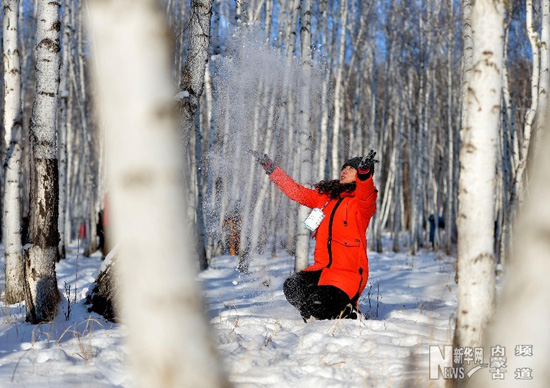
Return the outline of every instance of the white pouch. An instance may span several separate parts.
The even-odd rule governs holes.
[[[310,231],[314,232],[318,227],[322,221],[325,217],[325,215],[322,210],[323,209],[318,208],[314,208],[308,216],[304,221],[304,224]]]

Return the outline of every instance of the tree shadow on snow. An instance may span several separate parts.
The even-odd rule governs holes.
[[[416,312],[421,314],[430,311],[436,311],[440,309],[447,308],[448,304],[442,300],[436,299],[437,300],[425,301],[420,301],[401,303],[389,303],[373,300],[361,300],[359,302],[359,309],[367,319],[374,320],[380,320],[380,321],[388,319],[393,312],[402,312],[406,314]]]

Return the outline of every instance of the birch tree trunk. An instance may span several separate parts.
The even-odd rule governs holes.
[[[467,110],[467,106],[466,102],[470,76],[472,71],[473,61],[473,35],[471,19],[472,11],[472,0],[462,0],[462,38],[463,42],[462,65],[462,88],[461,92],[462,98],[461,125],[461,130],[465,125]],[[462,137],[462,129],[460,133]]]
[[[514,172],[512,184],[508,206],[504,210],[504,219],[502,228],[501,255],[501,262],[505,263],[507,259],[507,243],[514,228],[513,222],[518,205],[518,201],[523,197],[524,184],[524,172],[527,166],[531,140],[532,130],[538,110],[538,106],[546,106],[539,104],[539,84],[541,80],[541,38],[536,30],[533,18],[533,0],[526,0],[526,27],[532,54],[531,93],[531,105],[527,112],[524,125],[523,140],[519,149],[518,164]],[[543,126],[540,122],[537,126]]]
[[[205,68],[208,61],[209,50],[211,15],[212,17],[212,4],[213,0],[191,0],[191,12],[189,28],[189,41],[186,61],[182,75],[182,81],[180,85],[181,107],[183,117],[182,122],[184,133],[187,139],[195,123],[195,117],[204,87]],[[197,218],[196,224],[198,240],[197,243],[197,251],[199,255],[199,264],[201,269],[206,269],[208,265],[206,256],[205,235],[205,228],[202,209],[203,207],[203,199],[201,194],[198,199],[196,204]],[[200,147],[200,135],[194,140],[199,143],[196,147]],[[200,166],[197,167],[197,176],[202,173]],[[198,191],[202,191],[201,186]]]
[[[265,213],[270,214],[270,212],[266,212],[264,205],[267,194],[272,185],[270,181],[266,179],[263,179],[254,201],[253,208],[250,217],[250,228],[240,230],[250,234],[248,241],[241,238],[241,245],[245,240],[249,245],[247,252],[260,252],[262,247],[259,244],[261,237],[264,233],[263,225],[265,222]],[[274,122],[274,112],[275,106],[274,102],[276,95],[276,89],[271,92],[271,97],[262,103],[263,106],[268,107],[268,115],[265,127],[265,131],[264,135],[265,139],[265,143],[262,152],[265,154],[271,154]],[[243,226],[248,223],[243,222]],[[266,98],[268,95],[266,92]]]
[[[194,133],[195,135],[195,158],[197,167],[196,170],[197,197],[196,208],[196,218],[197,240],[197,249],[200,269],[204,270],[208,268],[208,258],[206,252],[206,231],[203,208],[204,204],[204,198],[202,189],[203,179],[202,175],[204,170],[203,163],[202,140],[202,133],[198,121],[198,115],[195,115],[196,121]]]
[[[203,99],[206,105],[206,122],[204,125],[208,130],[207,156],[208,168],[205,179],[205,197],[206,223],[205,228],[211,232],[206,237],[206,258],[211,261],[212,256],[221,254],[220,247],[221,236],[220,235],[220,230],[213,226],[219,221],[221,212],[221,202],[217,195],[218,191],[215,187],[215,183],[219,177],[218,168],[218,161],[210,159],[214,155],[219,155],[219,145],[221,134],[216,132],[216,128],[214,124],[213,96],[212,81],[209,65],[205,66],[205,89]],[[213,25],[211,30],[215,30]]]
[[[420,194],[416,193],[419,186],[420,168],[409,168],[409,178],[410,216],[409,229],[410,227],[410,252],[412,255],[416,255],[418,248],[418,234],[421,232],[416,229],[418,224],[417,219],[422,217],[417,214],[418,208],[417,203],[418,205]],[[420,158],[420,150],[417,148],[421,141],[417,141],[417,137],[421,135],[416,133],[416,126],[410,124],[409,133],[409,166],[418,166],[417,160]],[[408,94],[409,92],[408,100],[412,102],[413,100],[412,94],[414,89],[412,84],[414,77],[412,73],[409,76]],[[419,85],[419,89],[422,90],[423,80],[420,74]]]
[[[550,353],[550,341],[547,324],[550,320],[550,309],[546,298],[550,293],[550,284],[547,278],[550,268],[549,234],[550,226],[550,205],[548,201],[550,194],[550,128],[548,124],[548,106],[541,108],[541,113],[546,110],[545,126],[542,126],[541,143],[530,172],[532,183],[519,217],[515,245],[507,267],[508,276],[505,280],[500,303],[496,314],[489,328],[485,344],[485,354],[490,354],[490,348],[498,344],[506,349],[508,374],[504,380],[492,380],[489,373],[478,373],[472,381],[474,387],[519,387],[518,381],[512,373],[527,367],[531,369],[533,379],[527,382],[529,386],[539,388],[547,387],[550,382],[550,371],[547,366]],[[531,357],[522,357],[517,355],[518,346],[531,346]]]
[[[342,88],[346,42],[347,17],[348,11],[347,4],[347,0],[342,0],[339,11],[340,15],[340,22],[339,45],[338,60],[334,90],[334,114],[332,138],[331,163],[331,177],[335,177],[339,175],[339,170],[340,166],[339,161],[339,141],[341,121],[343,106]]]
[[[114,235],[119,244],[121,288],[120,293],[121,316],[129,328],[129,353],[138,385],[145,387],[218,387],[225,384],[208,333],[209,327],[194,276],[194,260],[189,249],[190,233],[185,217],[184,163],[173,97],[169,32],[166,26],[160,3],[154,0],[137,0],[130,2],[95,0],[90,2],[90,26],[95,44],[94,76],[97,83],[97,99],[106,135],[111,184],[109,197]],[[201,73],[205,62],[200,62],[187,70]],[[197,89],[191,89],[189,95],[196,96]]]
[[[521,203],[523,198],[524,190],[524,174],[528,160],[532,133],[532,129],[538,112],[539,114],[539,119],[537,122],[537,131],[545,124],[542,121],[542,113],[538,111],[538,107],[546,107],[546,97],[548,86],[547,85],[549,77],[544,75],[549,71],[547,62],[549,58],[547,46],[550,42],[540,41],[550,32],[550,27],[547,20],[546,30],[545,27],[544,12],[543,17],[542,36],[540,37],[535,28],[533,17],[533,0],[526,0],[526,25],[532,53],[531,100],[531,105],[527,114],[524,126],[523,140],[519,149],[519,161],[514,178],[514,186],[512,189],[512,196],[510,208],[512,213],[516,207],[516,198]],[[546,68],[541,68],[546,62]],[[548,0],[542,2],[548,4]],[[545,39],[548,41],[548,35]],[[546,19],[550,16],[547,14]]]
[[[61,63],[62,63],[59,88],[60,98],[59,127],[59,191],[59,224],[58,226],[60,235],[59,248],[59,258],[65,258],[66,252],[65,246],[67,238],[66,236],[67,188],[67,174],[68,170],[67,157],[67,145],[68,113],[68,104],[70,84],[69,83],[69,61],[71,54],[71,41],[72,37],[70,19],[71,6],[68,0],[64,0],[63,9],[63,50]]]
[[[83,240],[84,245],[83,256],[88,257],[97,250],[97,244],[96,223],[97,213],[96,206],[97,200],[96,187],[96,175],[94,147],[95,133],[94,135],[95,127],[89,124],[88,113],[88,87],[86,74],[87,70],[86,57],[84,42],[83,21],[86,10],[85,6],[82,2],[78,2],[78,6],[76,11],[75,28],[76,33],[74,59],[75,57],[74,78],[74,90],[77,97],[77,104],[79,116],[79,139],[80,145],[77,152],[82,152],[82,160],[79,164],[80,174],[79,184],[82,191],[78,205],[82,221],[86,226],[86,234]]]
[[[395,111],[394,136],[394,142],[393,146],[396,150],[395,154],[395,165],[398,166],[396,170],[395,200],[393,207],[394,212],[392,217],[393,235],[393,239],[392,248],[394,252],[400,252],[401,248],[401,230],[402,228],[401,217],[404,208],[402,205],[402,184],[401,153],[402,115],[402,99],[400,95],[397,99],[395,106],[400,107]]]
[[[294,103],[295,92],[291,84],[292,72],[285,72],[282,84],[282,108],[280,114],[286,121],[286,133],[284,149],[295,156],[297,148],[295,139],[296,123],[295,111],[296,107]],[[297,34],[297,27],[300,5],[300,0],[286,1],[285,9],[289,19],[284,23],[283,34],[284,39],[283,41],[285,69],[290,69],[292,65],[292,60]],[[286,220],[286,250],[289,255],[294,256],[296,252],[296,235],[298,211],[298,204],[292,201],[288,204]],[[298,158],[292,157],[289,161],[287,169],[291,175],[298,177],[297,170]]]
[[[515,124],[515,112],[514,105],[510,91],[510,79],[507,66],[503,66],[503,101],[504,105],[503,114],[503,123],[501,133],[502,165],[501,169],[502,173],[500,199],[501,197],[501,208],[499,209],[502,214],[499,221],[500,233],[496,235],[497,257],[496,255],[497,263],[504,264],[508,260],[510,243],[510,230],[509,225],[510,215],[510,198],[511,194],[509,188],[513,178],[511,171],[515,171],[515,167],[513,148],[513,139],[516,133]],[[511,18],[508,16],[505,29],[504,59],[504,63],[508,64],[508,46],[510,31]]]
[[[22,121],[20,56],[18,48],[18,22],[19,0],[5,0],[3,8],[3,71],[4,93],[4,110],[3,120],[6,157],[2,164],[4,172],[4,184],[2,218],[2,231],[5,254],[5,300],[8,305],[24,300],[24,272],[21,227],[21,206],[20,185],[22,154]]]
[[[38,5],[35,55],[36,53],[36,79],[35,98],[30,126],[34,177],[31,189],[31,212],[30,217],[32,246],[29,250],[26,258],[25,275],[27,321],[34,323],[49,321],[55,317],[60,296],[57,286],[55,267],[58,251],[59,236],[58,229],[58,167],[56,133],[56,120],[60,59],[60,21],[59,17],[60,3],[56,1],[39,1]]]
[[[273,12],[273,0],[266,0],[265,5],[265,32],[266,42],[269,43],[270,41],[271,34],[272,30]]]
[[[329,104],[330,98],[328,98],[329,92],[329,87],[331,75],[331,70],[330,59],[333,57],[328,55],[333,49],[332,41],[330,38],[331,30],[329,29],[327,20],[328,8],[327,0],[320,0],[319,5],[322,20],[325,20],[324,26],[320,35],[321,46],[327,47],[327,62],[329,62],[324,71],[321,88],[321,114],[320,133],[318,143],[319,162],[318,173],[318,180],[326,180],[329,171],[327,167],[329,154],[328,153],[329,147],[328,134],[329,112],[330,109]]]
[[[454,139],[453,100],[453,80],[452,76],[453,70],[453,51],[454,43],[452,23],[449,24],[447,40],[448,44],[447,51],[447,90],[448,96],[447,103],[448,107],[447,116],[447,149],[448,153],[447,164],[447,172],[445,209],[446,231],[444,245],[445,253],[450,256],[452,249],[452,232],[454,221],[454,216],[453,207],[455,202],[454,177],[454,152]],[[450,15],[449,20],[454,20],[454,0],[448,1]]]
[[[419,50],[422,57],[422,61],[420,65],[422,72],[418,75],[419,81],[416,111],[417,118],[420,124],[417,129],[417,133],[414,135],[414,129],[410,139],[411,155],[411,166],[419,166],[411,168],[411,189],[411,200],[410,249],[411,254],[416,255],[418,248],[419,236],[421,228],[418,228],[419,222],[423,217],[421,213],[422,197],[422,184],[424,179],[423,168],[424,164],[422,161],[425,155],[422,148],[426,146],[423,140],[424,124],[424,95],[426,87],[426,81],[427,77],[425,71],[427,59],[427,55],[424,48],[425,33],[424,28],[424,20],[420,11],[418,17],[419,41]]]
[[[548,97],[548,93],[550,93],[550,0],[541,0],[542,15],[541,32],[540,73],[539,104],[539,118],[535,135],[537,140],[539,139],[545,125],[546,124],[542,118],[549,100]],[[539,152],[537,150],[539,142],[535,141],[535,152]],[[520,199],[520,204],[522,199],[523,190],[519,191]]]
[[[235,25],[239,25],[240,21],[241,23],[242,13],[242,2],[240,1],[236,1],[235,4]]]
[[[284,55],[288,62],[293,55],[297,34],[297,23],[299,14],[300,0],[289,0],[286,5],[289,16],[285,26],[284,33]]]
[[[389,127],[388,123],[390,119],[389,114],[389,100],[393,89],[390,80],[393,76],[395,58],[396,54],[397,28],[388,32],[388,38],[384,71],[385,77],[383,89],[384,99],[382,106],[383,111],[381,119],[381,134],[378,146],[378,154],[382,156],[386,151],[387,138],[392,131],[388,129]],[[383,230],[386,225],[387,217],[383,216],[385,207],[384,202],[390,197],[389,184],[395,177],[395,169],[393,151],[388,159],[390,164],[389,169],[385,164],[385,158],[381,156],[378,171],[389,171],[385,183],[380,185],[381,191],[381,195],[378,196],[376,209],[383,209],[375,213],[373,233],[374,232],[373,249],[380,253],[383,251],[382,240],[382,234]],[[394,12],[396,7],[397,0],[393,0],[389,8],[390,24],[394,24],[398,13]],[[383,173],[378,175],[381,183],[385,182]]]
[[[311,0],[301,0],[301,55],[303,78],[299,92],[300,97],[298,142],[300,163],[300,181],[304,184],[310,184],[312,179],[313,141],[312,136],[309,97],[310,99],[310,76],[312,64],[311,51]],[[310,209],[304,206],[300,206],[298,212],[295,270],[300,271],[306,268],[308,264],[310,235],[309,231],[301,222],[307,218]]]
[[[539,35],[534,24],[533,15],[533,0],[526,0],[526,26],[532,54],[531,94],[531,105],[526,116],[524,127],[523,141],[521,145],[519,158],[520,158],[519,164],[517,168],[515,180],[521,192],[523,185],[523,173],[526,166],[531,137],[532,130],[537,112],[539,96],[539,83],[541,74],[540,69],[542,52],[541,47],[541,43]],[[547,93],[543,92],[541,95]],[[543,124],[538,125],[542,127]],[[543,103],[546,101],[540,101]],[[543,121],[539,119],[539,122]]]
[[[455,339],[457,346],[481,346],[483,334],[494,308],[495,283],[494,266],[494,217],[495,173],[498,129],[501,99],[504,21],[504,1],[477,0],[472,9],[471,21],[474,43],[472,72],[466,97],[466,113],[462,137],[462,146],[460,155],[461,167],[460,177],[458,227],[459,236],[458,249],[458,312]]]

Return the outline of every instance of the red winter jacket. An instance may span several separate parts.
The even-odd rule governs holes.
[[[356,305],[358,299],[366,285],[369,271],[368,266],[366,232],[370,219],[374,215],[376,208],[377,191],[371,177],[364,181],[357,179],[357,188],[353,193],[342,193],[338,199],[331,199],[328,194],[321,194],[317,191],[298,184],[278,166],[269,177],[290,199],[310,208],[321,208],[328,202],[323,210],[325,217],[312,237],[317,239],[314,255],[314,264],[304,270],[311,271],[322,270],[318,285],[330,285],[335,286],[344,291]]]

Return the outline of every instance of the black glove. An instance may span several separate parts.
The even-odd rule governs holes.
[[[276,166],[273,161],[267,154],[263,154],[263,155],[257,151],[253,150],[248,150],[246,151],[253,155],[258,163],[260,163],[266,172],[267,175],[271,175],[271,173],[275,170]]]
[[[373,158],[376,154],[375,150],[370,150],[369,154],[363,157],[358,167],[358,178],[362,181],[366,180],[374,174],[375,163],[379,163],[379,161]]]

